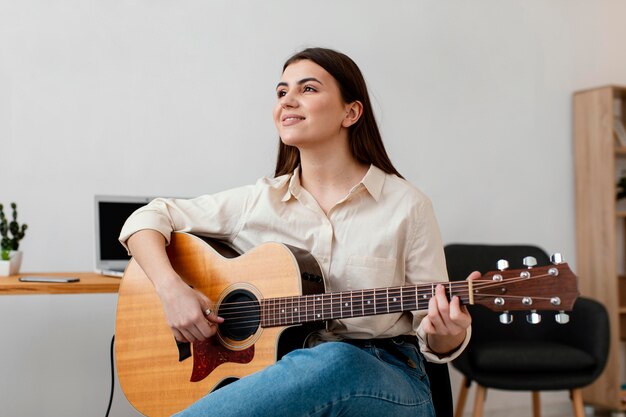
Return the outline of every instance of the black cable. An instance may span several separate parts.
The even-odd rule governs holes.
[[[115,383],[114,364],[114,346],[115,336],[114,334],[111,341],[110,350],[110,355],[111,377],[111,386],[110,397],[108,406],[105,417],[108,417],[109,415],[113,400],[114,388]]]

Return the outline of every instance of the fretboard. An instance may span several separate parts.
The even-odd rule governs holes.
[[[434,296],[437,283],[339,292],[289,297],[273,298],[261,300],[261,327],[270,327],[290,325],[318,321],[394,313],[427,309],[430,298]],[[460,296],[463,302],[467,300],[467,284],[459,282],[444,282],[447,295],[450,299],[454,295]]]

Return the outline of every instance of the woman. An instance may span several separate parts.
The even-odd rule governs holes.
[[[294,55],[286,62],[276,89],[277,101],[273,114],[280,140],[275,177],[260,179],[257,184],[191,200],[156,200],[130,216],[119,237],[154,284],[175,337],[181,341],[200,341],[213,336],[223,319],[215,315],[213,301],[186,285],[172,268],[164,250],[172,231],[185,231],[227,241],[242,253],[266,241],[278,241],[306,249],[316,257],[324,272],[326,289],[335,291],[382,287],[445,280],[447,276],[441,239],[429,199],[403,179],[388,159],[371,107],[365,82],[356,64],[348,56],[328,49],[310,48]],[[273,415],[314,416],[430,416],[434,414],[422,360],[445,362],[459,354],[469,340],[471,318],[456,296],[448,303],[443,286],[438,286],[426,312],[398,313],[330,321],[326,330],[309,336],[309,348],[292,351],[274,365],[209,394],[179,415],[184,416],[268,416]]]

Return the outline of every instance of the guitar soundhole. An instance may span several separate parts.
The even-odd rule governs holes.
[[[224,318],[224,322],[218,326],[222,337],[228,338],[235,341],[243,341],[255,333],[260,325],[260,304],[256,297],[250,292],[244,289],[239,289],[232,292],[225,297],[218,309],[218,315]]]

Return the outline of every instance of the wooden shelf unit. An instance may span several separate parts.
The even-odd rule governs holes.
[[[626,86],[606,86],[574,93],[574,144],[576,207],[577,268],[581,294],[602,302],[607,308],[611,323],[611,336],[609,356],[605,370],[595,383],[583,390],[583,398],[586,403],[614,410],[626,410],[626,392],[621,389],[626,361],[621,344],[626,340],[626,275],[626,209],[619,209],[616,200],[616,184],[620,176],[619,167],[626,171],[626,147],[619,147],[613,131],[614,109],[614,99],[622,99],[622,112],[626,111]]]

